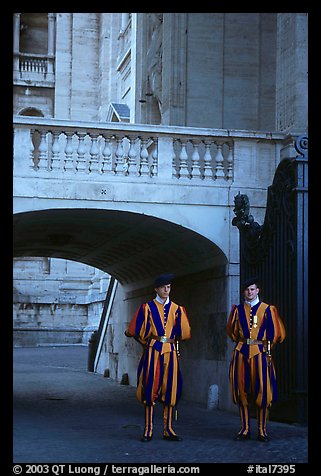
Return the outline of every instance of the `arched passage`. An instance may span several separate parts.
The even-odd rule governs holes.
[[[182,226],[144,214],[112,210],[90,209],[50,209],[14,214],[14,232],[13,247],[15,256],[45,256],[69,259],[85,263],[100,269],[112,275],[123,285],[139,285],[152,279],[158,274],[170,269],[178,276],[182,276],[209,269],[226,262],[226,258],[220,249],[208,239]]]
[[[118,287],[104,342],[105,353],[101,356],[101,364],[98,371],[102,373],[108,369],[112,378],[119,380],[124,373],[128,373],[131,385],[135,385],[137,358],[140,351],[132,342],[128,343],[124,334],[127,323],[141,302],[153,296],[152,282],[157,274],[168,271],[173,272],[177,278],[172,294],[173,300],[187,307],[192,329],[192,339],[183,348],[182,366],[185,377],[189,384],[185,386],[185,398],[202,402],[206,401],[209,386],[216,382],[222,390],[223,394],[227,394],[226,329],[227,303],[226,268],[226,256],[216,244],[199,234],[180,225],[145,214],[116,210],[63,208],[23,212],[14,214],[13,237],[14,256],[43,256],[67,259],[84,263],[100,269],[116,278],[122,286]]]

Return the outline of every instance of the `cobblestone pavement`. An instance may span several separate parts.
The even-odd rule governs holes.
[[[244,442],[233,441],[233,435],[239,430],[239,418],[237,414],[216,410],[208,410],[204,405],[182,401],[179,406],[179,417],[174,429],[184,438],[182,442],[167,442],[162,439],[162,405],[156,405],[155,412],[154,437],[150,443],[140,442],[144,424],[143,407],[136,399],[134,387],[119,384],[101,375],[87,371],[87,357],[88,349],[84,346],[50,346],[52,347],[14,348],[14,371],[13,378],[14,400],[13,459],[14,463],[192,463],[266,463],[287,464],[308,463],[308,427],[269,421],[268,428],[271,441],[267,444],[259,442],[255,439]]]

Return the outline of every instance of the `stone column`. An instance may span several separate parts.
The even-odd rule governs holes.
[[[307,13],[278,13],[277,22],[277,57],[276,80],[276,129],[283,132],[298,134],[303,134],[307,132],[308,110],[308,103],[307,99],[308,93],[308,37],[307,32],[308,28]]]
[[[48,13],[48,56],[53,56],[54,54],[54,41],[55,33],[54,29],[55,15],[54,13]]]
[[[13,51],[14,55],[13,62],[14,62],[13,67],[14,72],[19,72],[19,65],[20,35],[20,17],[21,13],[14,13],[14,20],[13,31],[14,35],[13,40]]]
[[[56,58],[55,85],[55,117],[61,119],[70,119],[71,109],[71,77],[72,55],[72,21],[73,13],[56,13],[56,27],[57,31],[56,42],[56,49],[55,54]]]
[[[163,13],[163,42],[162,87],[162,124],[185,126],[186,78],[186,45],[187,13]]]
[[[131,118],[130,122],[149,124],[148,106],[146,93],[147,75],[147,63],[146,59],[149,40],[149,18],[148,14],[142,13],[132,13],[132,45],[131,52],[132,62],[134,69],[132,67],[132,83],[133,91],[130,108],[131,112]]]
[[[55,31],[55,14],[53,13],[48,13],[48,66],[47,73],[51,75],[53,74],[54,49]]]

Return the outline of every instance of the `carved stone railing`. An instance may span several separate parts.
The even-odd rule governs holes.
[[[86,123],[47,119],[18,117],[14,119],[15,139],[15,149],[17,154],[22,153],[29,158],[28,165],[31,172],[87,174],[97,174],[119,176],[154,177],[166,175],[179,179],[222,180],[229,181],[233,179],[233,140],[226,131],[219,131],[216,135],[203,132],[197,129],[172,127],[109,123]],[[164,170],[159,170],[162,164]]]
[[[14,69],[13,76],[14,84],[30,84],[37,83],[35,84],[43,83],[49,86],[54,82],[54,63],[55,59],[54,55],[44,54],[15,53],[14,54]]]
[[[218,129],[208,129],[189,127],[167,126],[120,123],[77,122],[44,118],[15,116],[13,123],[14,129],[14,161],[15,175],[33,176],[37,175],[71,177],[76,180],[84,180],[84,176],[103,177],[119,177],[123,180],[137,180],[141,178],[150,179],[175,180],[187,183],[193,182],[204,183],[231,184],[234,179],[234,162],[235,144],[244,140],[257,142],[263,140],[275,142],[282,139],[282,135],[261,134],[242,131],[233,131]]]

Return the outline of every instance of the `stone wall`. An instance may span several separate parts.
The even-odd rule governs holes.
[[[276,13],[192,13],[187,16],[188,41],[186,67],[187,75],[186,109],[186,124],[198,127],[235,128],[258,130],[273,130],[275,123],[275,81],[276,49]]]
[[[98,328],[107,288],[109,276],[89,266],[67,260],[31,257],[31,258],[14,259],[13,278],[14,291],[13,302],[13,337],[14,345],[22,346],[44,344],[87,344],[92,332]]]

